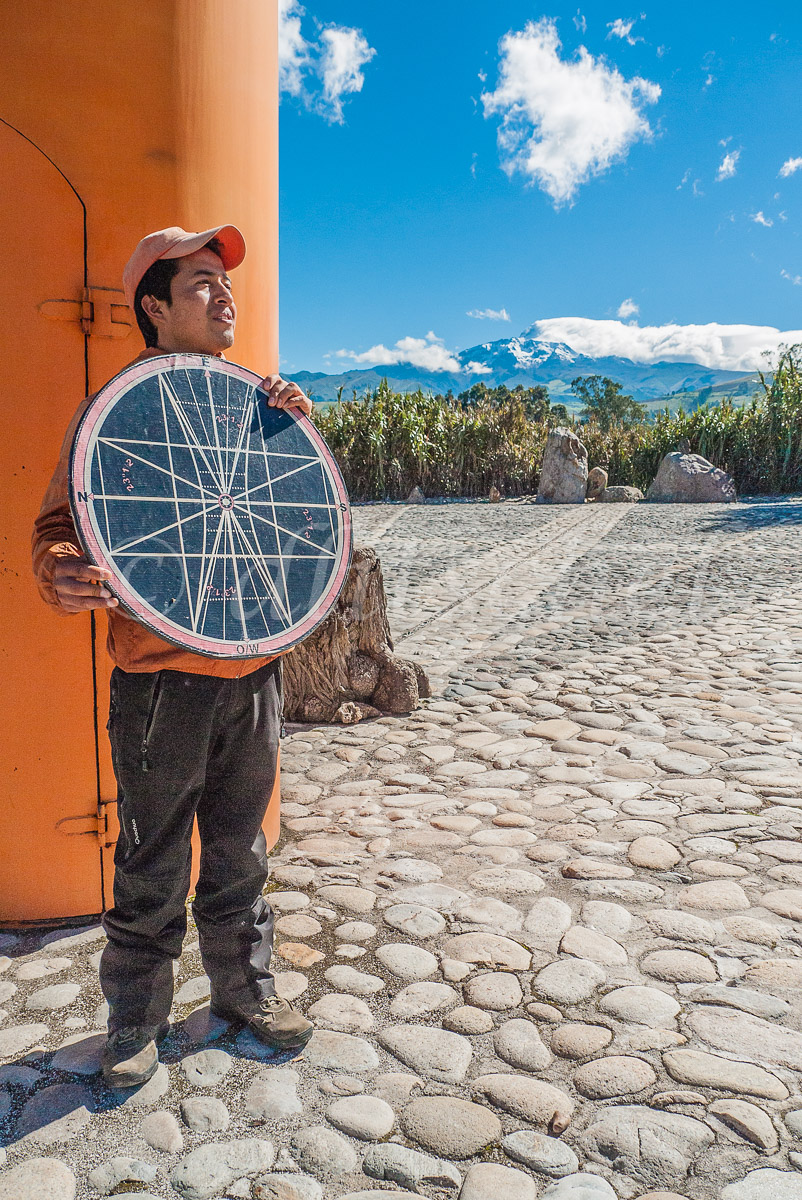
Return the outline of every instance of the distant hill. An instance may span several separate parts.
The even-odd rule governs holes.
[[[334,401],[341,386],[344,398],[351,399],[355,389],[359,398],[386,378],[395,391],[402,392],[459,393],[481,379],[487,386],[546,385],[552,397],[572,408],[578,407],[570,391],[570,381],[578,376],[604,375],[621,383],[625,392],[652,411],[668,406],[672,409],[693,407],[705,389],[713,389],[711,400],[730,393],[747,398],[758,386],[758,375],[717,369],[690,362],[637,363],[627,358],[614,356],[595,358],[578,353],[565,343],[544,341],[533,336],[534,326],[515,337],[480,344],[454,354],[464,369],[458,372],[432,371],[404,364],[352,370],[337,374],[303,371],[291,373],[290,377],[318,400]],[[474,363],[486,369],[477,373],[467,366]]]

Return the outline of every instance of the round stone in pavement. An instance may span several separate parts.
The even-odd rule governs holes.
[[[605,1180],[597,1175],[584,1172],[567,1176],[550,1186],[542,1193],[541,1200],[617,1200],[617,1196],[611,1185]]]
[[[273,1143],[263,1139],[245,1138],[224,1142],[215,1142],[202,1145],[180,1160],[170,1173],[169,1178],[173,1187],[184,1200],[207,1200],[229,1188],[234,1181],[246,1176],[253,1176],[270,1170],[276,1157]]]
[[[349,1073],[376,1069],[379,1065],[379,1058],[374,1048],[364,1039],[344,1033],[326,1030],[316,1030],[304,1053],[305,1060],[310,1067],[335,1070]]]
[[[493,1029],[493,1019],[489,1012],[469,1005],[464,1005],[452,1010],[443,1020],[444,1027],[457,1033],[465,1035],[474,1035],[486,1033]]]
[[[714,983],[718,977],[715,965],[704,955],[689,950],[673,949],[655,951],[646,955],[640,964],[642,972],[668,982],[695,983]]]
[[[358,997],[340,993],[325,995],[308,1009],[308,1015],[316,1024],[336,1030],[349,1033],[362,1033],[371,1031],[374,1026],[374,1017],[368,1005]]]
[[[219,1098],[203,1096],[190,1096],[181,1101],[180,1108],[181,1114],[186,1126],[193,1131],[202,1133],[227,1129],[230,1119],[230,1114],[225,1104]]]
[[[385,983],[380,977],[358,971],[349,965],[335,965],[326,970],[325,975],[326,981],[339,990],[354,995],[371,995],[384,989]]]
[[[418,982],[405,987],[392,1001],[389,1011],[392,1016],[407,1019],[420,1016],[459,1004],[460,998],[455,989],[447,984],[432,982]]]
[[[54,1010],[66,1007],[76,1000],[80,992],[80,985],[71,983],[62,983],[47,986],[36,991],[27,998],[25,1007],[32,1011],[45,1011]]]
[[[599,965],[588,960],[572,958],[554,962],[542,969],[533,980],[533,991],[558,1004],[573,1004],[589,999],[595,990],[603,984],[606,978],[605,972]]]
[[[515,1068],[526,1071],[537,1071],[546,1067],[551,1060],[551,1054],[542,1041],[536,1025],[531,1021],[523,1019],[516,1019],[507,1022],[498,1029],[494,1037],[494,1048],[498,1056]]]
[[[252,1190],[253,1200],[323,1200],[323,1191],[319,1182],[310,1176],[294,1174],[268,1173],[254,1180]]]
[[[521,986],[516,975],[508,972],[488,972],[470,980],[464,987],[464,996],[469,1005],[483,1009],[501,1011],[514,1008],[521,1004],[523,997]]]
[[[577,1156],[571,1148],[557,1138],[549,1137],[533,1130],[519,1130],[505,1136],[502,1141],[502,1147],[507,1155],[514,1160],[522,1163],[531,1169],[554,1178],[561,1178],[578,1171],[579,1163]]]
[[[320,1179],[325,1179],[355,1170],[358,1160],[355,1151],[345,1139],[326,1126],[317,1125],[300,1130],[293,1137],[290,1147],[292,1155],[301,1168]]]
[[[600,1052],[612,1041],[613,1035],[611,1031],[603,1026],[578,1023],[565,1023],[558,1026],[551,1034],[551,1050],[562,1057],[573,1059],[587,1058]]]
[[[139,1131],[141,1135],[151,1148],[169,1153],[179,1153],[183,1147],[183,1137],[175,1116],[167,1110],[160,1110],[145,1116],[140,1124]]]
[[[404,980],[419,981],[428,978],[437,970],[438,960],[432,953],[420,947],[405,943],[388,943],[376,949],[376,958],[394,975]]]
[[[761,1168],[747,1174],[743,1179],[724,1187],[720,1193],[720,1200],[802,1200],[802,1173],[781,1171],[773,1168]]]
[[[121,1185],[138,1183],[147,1184],[153,1183],[157,1176],[157,1168],[150,1164],[127,1156],[115,1156],[94,1169],[88,1174],[87,1181],[91,1187],[102,1195],[109,1195],[116,1192]]]
[[[598,1058],[581,1067],[574,1073],[573,1082],[577,1090],[583,1095],[591,1099],[602,1099],[632,1094],[643,1090],[655,1082],[657,1075],[649,1063],[644,1060],[630,1056],[612,1055]]]
[[[17,1136],[44,1145],[70,1140],[74,1137],[89,1123],[94,1105],[92,1095],[85,1086],[77,1084],[56,1084],[45,1088],[32,1096],[25,1105],[17,1126]]]
[[[63,1163],[53,1158],[33,1158],[0,1175],[0,1200],[21,1200],[27,1198],[38,1200],[73,1200],[76,1190],[76,1181],[72,1171]]]
[[[494,1073],[480,1076],[471,1082],[471,1088],[488,1099],[492,1104],[520,1118],[535,1124],[550,1126],[556,1132],[562,1132],[568,1125],[574,1106],[572,1099],[565,1092],[541,1080],[523,1075]]]
[[[367,889],[352,885],[333,884],[321,887],[317,891],[317,896],[322,902],[332,904],[347,911],[357,914],[364,914],[371,911],[374,907],[377,895]]]
[[[445,1096],[425,1096],[414,1099],[404,1110],[401,1117],[401,1124],[406,1134],[424,1148],[447,1159],[464,1159],[480,1152],[501,1139],[502,1127],[498,1118],[485,1107],[461,1099]]]
[[[658,989],[646,986],[632,985],[615,989],[604,996],[599,1002],[599,1009],[619,1019],[654,1028],[673,1028],[675,1018],[680,1011],[680,1005],[673,997]]]
[[[230,1070],[233,1064],[233,1059],[228,1053],[222,1050],[211,1048],[186,1056],[181,1063],[181,1070],[186,1080],[194,1086],[201,1088],[217,1086]]]
[[[472,1057],[472,1045],[466,1038],[455,1033],[432,1027],[411,1024],[386,1027],[378,1036],[379,1043],[388,1051],[418,1073],[445,1083],[458,1084],[463,1082]]]
[[[395,1114],[389,1104],[377,1097],[365,1094],[345,1097],[333,1103],[326,1112],[327,1120],[338,1129],[351,1136],[366,1141],[379,1140],[390,1134],[395,1123]]]
[[[101,1054],[106,1042],[106,1034],[76,1035],[74,1040],[62,1046],[54,1055],[51,1065],[53,1069],[81,1075],[92,1075],[98,1073],[101,1068]]]
[[[502,1197],[506,1200],[536,1200],[537,1188],[531,1177],[516,1169],[493,1163],[476,1163],[469,1168],[459,1195],[459,1200],[488,1200],[488,1197]]]

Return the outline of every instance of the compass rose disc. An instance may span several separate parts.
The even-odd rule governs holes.
[[[183,354],[153,357],[126,369],[103,388],[84,414],[74,439],[70,465],[70,500],[76,527],[89,560],[112,571],[109,587],[130,614],[161,637],[193,651],[216,658],[265,657],[284,651],[305,638],[330,612],[346,580],[351,554],[351,517],[345,485],[333,455],[311,421],[294,410],[269,409],[259,375],[215,357]]]

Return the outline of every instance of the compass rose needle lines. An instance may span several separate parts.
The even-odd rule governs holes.
[[[246,549],[276,608],[281,614],[287,626],[292,625],[292,618],[290,608],[290,603],[285,584],[285,594],[283,602],[271,574],[267,559],[264,553],[253,545],[249,539],[236,515],[232,511],[231,516],[232,523],[236,529],[242,544]],[[277,540],[277,557],[281,560],[281,553]]]
[[[165,401],[168,401],[186,441],[175,445],[188,449],[194,458],[194,452],[198,454],[210,476],[214,486],[224,492],[222,466],[219,462],[217,468],[209,461],[206,451],[213,453],[212,447],[202,445],[190,420],[182,405],[180,398],[164,375],[159,375],[160,396],[164,420],[165,438],[170,456],[173,444],[171,437]]]

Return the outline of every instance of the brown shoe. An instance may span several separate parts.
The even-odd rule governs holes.
[[[139,1086],[154,1076],[159,1064],[158,1045],[169,1032],[169,1023],[156,1027],[124,1027],[110,1034],[102,1053],[102,1074],[107,1086],[119,1089]]]
[[[302,1048],[312,1036],[314,1025],[287,1001],[274,995],[263,1000],[254,1012],[248,1012],[211,1005],[211,1012],[216,1016],[235,1024],[245,1025],[263,1044],[279,1049]]]

